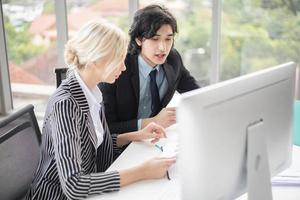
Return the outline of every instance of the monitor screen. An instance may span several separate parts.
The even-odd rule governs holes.
[[[273,176],[289,166],[291,158],[292,142],[292,124],[295,78],[295,66],[292,62],[263,70],[202,88],[184,94],[178,107],[179,142],[180,150],[178,160],[183,200],[196,199],[234,199],[247,191],[251,190],[251,194],[260,194],[260,188],[269,187],[271,192],[270,176]]]

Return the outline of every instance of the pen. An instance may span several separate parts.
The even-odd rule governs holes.
[[[158,146],[160,145],[155,144],[155,148],[156,146],[162,153],[163,151],[163,146]],[[168,180],[171,180],[169,174],[168,170],[167,169],[166,175]]]
[[[157,145],[156,143],[155,146],[157,148],[162,152],[163,152],[163,150],[162,146]]]

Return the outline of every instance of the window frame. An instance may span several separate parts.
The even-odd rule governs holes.
[[[4,20],[3,9],[3,4],[1,0],[0,1],[0,115],[5,115],[13,109],[13,103],[11,85],[9,73],[9,67],[5,34]],[[211,52],[211,67],[209,70],[210,75],[209,79],[211,84],[219,82],[220,70],[220,59],[221,55],[220,51],[221,35],[221,24],[222,4],[222,0],[212,1],[212,21]],[[68,39],[68,34],[67,9],[66,0],[55,0],[55,13],[56,17],[56,21],[57,37],[57,45],[58,57],[57,66],[53,67],[60,67],[65,66],[63,55],[65,45]],[[139,8],[139,0],[128,0],[129,14],[129,21],[129,26],[133,19],[135,11]],[[299,79],[296,83],[296,88],[300,89],[300,82]],[[296,91],[296,95],[297,99],[300,99],[300,92]],[[298,76],[300,76],[299,64],[298,67]]]
[[[11,89],[10,81],[9,68],[7,52],[6,41],[5,32],[3,12],[2,1],[0,0],[0,51],[0,115],[4,115],[6,114],[13,109],[13,103]]]

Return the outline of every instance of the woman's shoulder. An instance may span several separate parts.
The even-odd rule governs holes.
[[[50,101],[57,102],[71,101],[73,99],[68,82],[64,81],[56,90],[51,96],[50,99]]]
[[[53,109],[53,107],[62,106],[72,106],[72,109],[76,109],[77,106],[75,105],[77,104],[72,91],[72,81],[68,79],[62,82],[62,83],[50,97],[48,103],[48,107]]]
[[[72,109],[68,111],[76,110],[76,101],[75,103],[74,98],[69,92],[62,90],[57,90],[49,99],[47,107],[47,110],[46,115],[47,113],[49,114],[53,113],[55,110],[60,109],[58,108],[65,109],[66,107],[70,107]]]

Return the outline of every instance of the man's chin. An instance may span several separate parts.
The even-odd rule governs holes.
[[[165,63],[166,59],[166,57],[161,59],[156,59],[155,62],[156,65],[160,65],[164,63]]]

